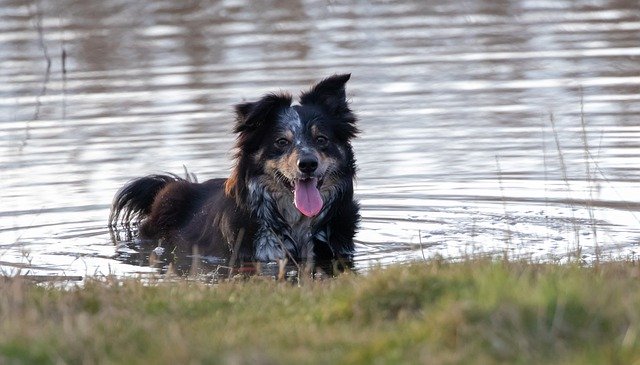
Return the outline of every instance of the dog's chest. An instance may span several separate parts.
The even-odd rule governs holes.
[[[290,230],[291,237],[299,247],[310,242],[312,234],[311,231],[311,219],[303,215],[294,205],[292,201],[288,201],[286,198],[278,199],[278,208],[281,215],[290,227],[291,231]]]

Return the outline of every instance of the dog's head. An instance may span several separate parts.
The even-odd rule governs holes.
[[[299,211],[309,217],[318,215],[328,197],[344,188],[343,184],[352,182],[355,172],[355,162],[350,141],[357,133],[356,118],[350,109],[346,99],[345,84],[350,78],[349,74],[333,76],[323,80],[301,95],[299,105],[292,105],[292,97],[287,94],[270,94],[255,102],[242,103],[236,106],[237,123],[234,130],[237,134],[238,161],[234,171],[226,186],[228,194],[240,194],[251,179],[258,180],[271,192],[290,195]]]

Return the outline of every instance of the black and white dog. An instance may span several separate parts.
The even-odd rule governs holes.
[[[196,245],[201,253],[223,257],[231,257],[242,262],[253,261],[266,262],[292,258],[299,260],[315,260],[350,259],[354,250],[353,239],[359,219],[359,206],[354,199],[353,182],[356,170],[354,154],[350,141],[357,135],[356,118],[346,99],[345,86],[350,74],[332,76],[323,80],[301,95],[298,104],[292,106],[292,96],[288,94],[269,94],[254,102],[241,103],[235,107],[237,119],[234,131],[237,135],[236,164],[229,178],[212,179],[199,184],[173,175],[152,175],[133,180],[118,191],[114,199],[110,220],[112,226],[120,222],[141,221],[139,232],[141,238],[166,241],[179,245]]]

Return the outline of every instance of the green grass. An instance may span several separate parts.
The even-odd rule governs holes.
[[[429,262],[374,270],[366,275],[342,275],[336,279],[305,283],[299,286],[256,278],[247,281],[223,283],[211,286],[188,281],[146,284],[139,280],[112,280],[88,282],[83,288],[64,290],[33,285],[17,280],[0,280],[0,364],[84,364],[103,363],[126,364],[281,364],[285,363],[396,364],[408,363],[513,364],[627,364],[640,363],[640,267],[635,262],[618,262],[589,267],[470,260],[462,263]]]

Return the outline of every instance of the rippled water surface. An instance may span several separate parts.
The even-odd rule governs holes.
[[[356,266],[361,268],[440,255],[453,258],[480,252],[547,259],[635,256],[640,240],[640,8],[637,1],[531,1],[305,1],[78,1],[30,1],[0,0],[0,270],[4,273],[26,273],[42,275],[125,275],[152,271],[145,254],[132,245],[114,244],[106,224],[112,195],[126,180],[146,174],[167,171],[181,173],[185,165],[201,179],[228,175],[231,164],[233,104],[276,90],[298,91],[329,74],[351,72],[348,94],[360,118],[361,136],[354,144],[359,162],[357,193],[363,208]]]

